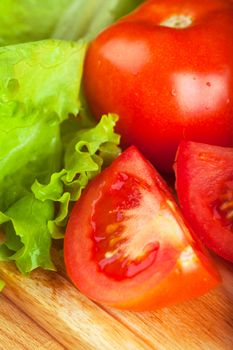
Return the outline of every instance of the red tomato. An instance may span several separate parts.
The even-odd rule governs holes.
[[[233,0],[151,0],[144,3],[135,11],[101,33],[91,44],[87,54],[84,72],[84,85],[88,102],[94,115],[98,118],[103,114],[109,112],[114,112],[121,116],[116,130],[122,134],[122,146],[134,144],[141,150],[146,157],[152,161],[158,170],[165,172],[171,171],[176,151],[180,140],[184,139],[225,146],[233,146]]]
[[[204,243],[211,249],[219,255],[233,262],[233,148],[226,148],[191,142],[183,141],[178,148],[176,164],[176,183],[178,196],[184,215],[187,219],[195,232]]]
[[[127,150],[108,168],[94,179],[84,192],[72,211],[65,236],[65,261],[68,274],[75,285],[86,295],[95,301],[119,308],[135,310],[144,310],[153,309],[201,295],[219,283],[219,278],[218,274],[206,256],[201,245],[193,240],[187,227],[166,185],[153,168],[133,146]]]

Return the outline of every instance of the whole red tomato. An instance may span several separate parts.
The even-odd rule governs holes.
[[[167,172],[171,170],[176,150],[180,140],[184,139],[225,146],[233,146],[233,0],[151,0],[144,3],[135,11],[104,31],[91,43],[86,58],[84,76],[84,86],[89,104],[94,115],[98,118],[104,113],[114,112],[121,116],[116,130],[122,134],[122,146],[134,144],[156,165],[159,170]]]

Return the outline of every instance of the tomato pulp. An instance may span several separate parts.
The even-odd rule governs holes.
[[[197,235],[209,248],[219,255],[232,262],[233,262],[233,148],[226,148],[191,142],[182,141],[178,149],[176,163],[176,184],[178,196],[183,213]]]
[[[233,2],[229,0],[151,0],[144,3],[135,11],[101,33],[91,44],[87,53],[84,71],[84,85],[87,98],[92,111],[97,119],[104,113],[113,112],[121,116],[117,126],[117,130],[122,136],[122,146],[136,145],[147,158],[151,160],[158,170],[170,173],[178,145],[181,139],[185,139],[224,146],[233,146]]]
[[[90,183],[73,209],[68,224],[64,243],[65,261],[68,274],[76,286],[86,295],[95,301],[119,308],[134,310],[145,310],[154,309],[201,295],[219,283],[219,276],[212,264],[206,256],[201,244],[193,240],[177,206],[164,182],[151,165],[143,157],[136,148],[132,147],[127,150],[105,170]]]

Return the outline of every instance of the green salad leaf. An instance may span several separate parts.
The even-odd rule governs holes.
[[[53,263],[51,262],[50,255],[51,237],[48,231],[47,225],[48,221],[53,218],[54,209],[52,204],[48,201],[44,203],[35,199],[34,195],[29,193],[14,203],[5,213],[6,217],[5,220],[7,220],[5,226],[6,239],[5,246],[10,250],[5,259],[13,260],[16,262],[17,266],[22,273],[27,273],[40,266],[46,269],[54,269]]]
[[[82,37],[89,39],[93,37],[102,29],[113,22],[120,17],[126,14],[135,8],[143,0],[0,0],[0,46],[10,45],[19,43],[35,41],[50,38],[76,40]]]
[[[53,37],[57,38],[61,38],[69,40],[76,40],[81,37],[90,40],[96,36],[100,31],[121,17],[127,14],[139,5],[143,0],[74,0],[64,13],[57,25],[53,34]]]
[[[73,43],[50,40],[46,41],[0,48],[0,166],[1,170],[0,175],[0,210],[4,210],[26,193],[34,181],[35,177],[44,181],[49,178],[50,174],[60,168],[62,145],[60,137],[60,124],[70,113],[75,115],[79,112],[80,106],[78,98],[82,74],[82,68],[85,51],[85,45],[81,43]]]
[[[59,238],[63,236],[64,229],[72,202],[78,199],[82,190],[91,178],[101,171],[103,165],[118,155],[119,136],[114,133],[114,126],[117,118],[113,115],[104,116],[97,126],[81,113],[80,89],[84,58],[86,47],[83,42],[74,43],[65,41],[48,40],[0,48],[0,169],[0,223],[5,234],[4,241],[0,243],[0,260],[13,260],[22,273],[27,273],[40,266],[47,269],[54,269],[50,254],[52,237]]]
[[[0,0],[0,44],[1,46],[45,39],[51,36],[61,16],[71,4],[74,0]]]
[[[0,280],[0,293],[2,291],[5,286],[5,285],[4,281]]]
[[[77,201],[81,195],[81,191],[85,188],[90,179],[91,179],[101,171],[104,161],[113,160],[119,153],[119,149],[117,146],[119,143],[119,136],[114,133],[114,128],[117,118],[113,115],[103,116],[99,124],[91,128],[83,129],[78,129],[78,123],[69,133],[66,126],[63,125],[63,129],[66,129],[63,140],[64,148],[64,168],[58,172],[52,175],[49,184],[43,185],[37,181],[32,185],[32,190],[36,198],[43,202],[48,200],[56,202],[58,210],[54,219],[49,221],[48,226],[51,235],[55,238],[59,238],[63,237],[64,227],[66,226],[70,203],[72,201]],[[67,124],[71,123],[68,120]]]

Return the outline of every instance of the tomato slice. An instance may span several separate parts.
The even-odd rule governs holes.
[[[68,223],[64,247],[67,272],[74,284],[86,295],[95,301],[119,308],[134,310],[146,310],[161,307],[203,294],[219,283],[219,276],[200,244],[193,239],[166,185],[151,165],[139,152],[133,145],[114,161],[111,166],[105,170],[90,183],[73,209]]]
[[[222,147],[186,141],[182,141],[178,149],[176,161],[176,184],[178,196],[184,215],[187,219],[195,232],[208,248],[209,248],[219,255],[232,262],[233,262],[233,148]]]

